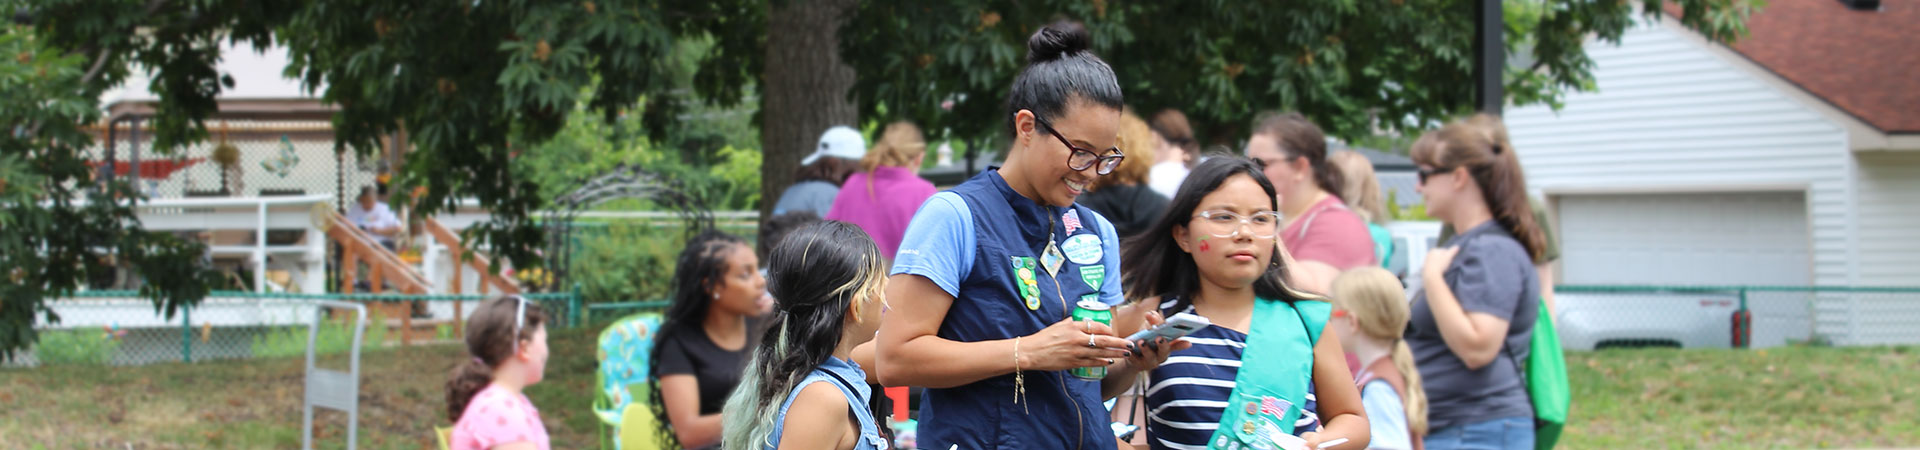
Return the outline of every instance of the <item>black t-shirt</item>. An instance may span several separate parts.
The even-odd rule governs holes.
[[[693,374],[698,382],[700,404],[698,414],[707,415],[720,413],[727,398],[741,379],[750,345],[738,350],[726,350],[715,344],[698,323],[678,328],[668,335],[663,335],[659,354],[654,357],[659,376],[683,374]],[[754,327],[749,323],[749,344],[752,340]]]

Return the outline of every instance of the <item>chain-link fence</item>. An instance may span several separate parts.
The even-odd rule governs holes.
[[[153,302],[130,291],[88,291],[50,302],[48,306],[61,318],[58,324],[40,320],[35,327],[41,338],[31,349],[16,353],[6,366],[25,367],[51,364],[138,365],[158,363],[304,355],[309,338],[309,327],[318,311],[315,302],[323,299],[368,303],[370,315],[363,341],[367,346],[459,340],[465,319],[486,297],[467,295],[406,296],[400,295],[274,294],[241,292],[216,292],[193,307],[184,308],[170,318],[156,311]],[[563,292],[524,295],[546,310],[551,328],[567,328],[581,322],[585,310],[577,293]],[[353,337],[350,323],[323,320],[315,344],[318,353],[335,353],[349,349]]]
[[[1772,286],[1586,286],[1556,285],[1556,327],[1566,349],[1585,350],[1610,347],[1663,346],[1687,348],[1763,348],[1789,345],[1844,346],[1920,344],[1920,287]]]
[[[333,207],[352,200],[361,187],[374,185],[377,175],[391,170],[377,155],[363,158],[352,148],[337,153],[331,124],[324,121],[215,120],[208,123],[210,139],[164,154],[155,151],[151,132],[144,124],[137,128],[117,123],[111,142],[103,131],[92,148],[87,149],[87,157],[102,176],[110,169],[113,177],[134,182],[137,189],[153,198],[225,197],[327,195],[333,198]],[[105,146],[113,144],[111,153]]]

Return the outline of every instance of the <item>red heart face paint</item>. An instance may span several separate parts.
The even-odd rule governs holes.
[[[1208,252],[1210,249],[1210,245],[1208,241],[1206,236],[1202,235],[1199,239],[1199,243],[1198,247],[1199,251],[1204,252]]]

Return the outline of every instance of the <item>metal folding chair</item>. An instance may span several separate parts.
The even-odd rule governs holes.
[[[366,323],[366,307],[358,303],[334,301],[317,301],[315,315],[310,327],[305,366],[305,388],[302,425],[302,449],[313,449],[313,421],[316,408],[327,408],[342,411],[347,414],[347,450],[357,449],[357,408],[360,368],[360,351]],[[319,330],[330,309],[352,310],[354,314],[352,319],[353,335],[350,352],[349,369],[344,372],[316,367],[316,342]]]

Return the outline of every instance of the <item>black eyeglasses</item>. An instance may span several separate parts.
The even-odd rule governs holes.
[[[1419,182],[1423,184],[1431,177],[1447,173],[1452,171],[1452,169],[1428,168],[1417,168],[1417,177]]]
[[[1067,166],[1072,170],[1077,171],[1085,170],[1098,164],[1096,173],[1100,175],[1106,175],[1112,172],[1125,158],[1122,151],[1116,147],[1107,149],[1109,155],[1103,156],[1091,149],[1077,146],[1056,131],[1050,123],[1042,118],[1035,116],[1035,120],[1064,145],[1071,150]]]

